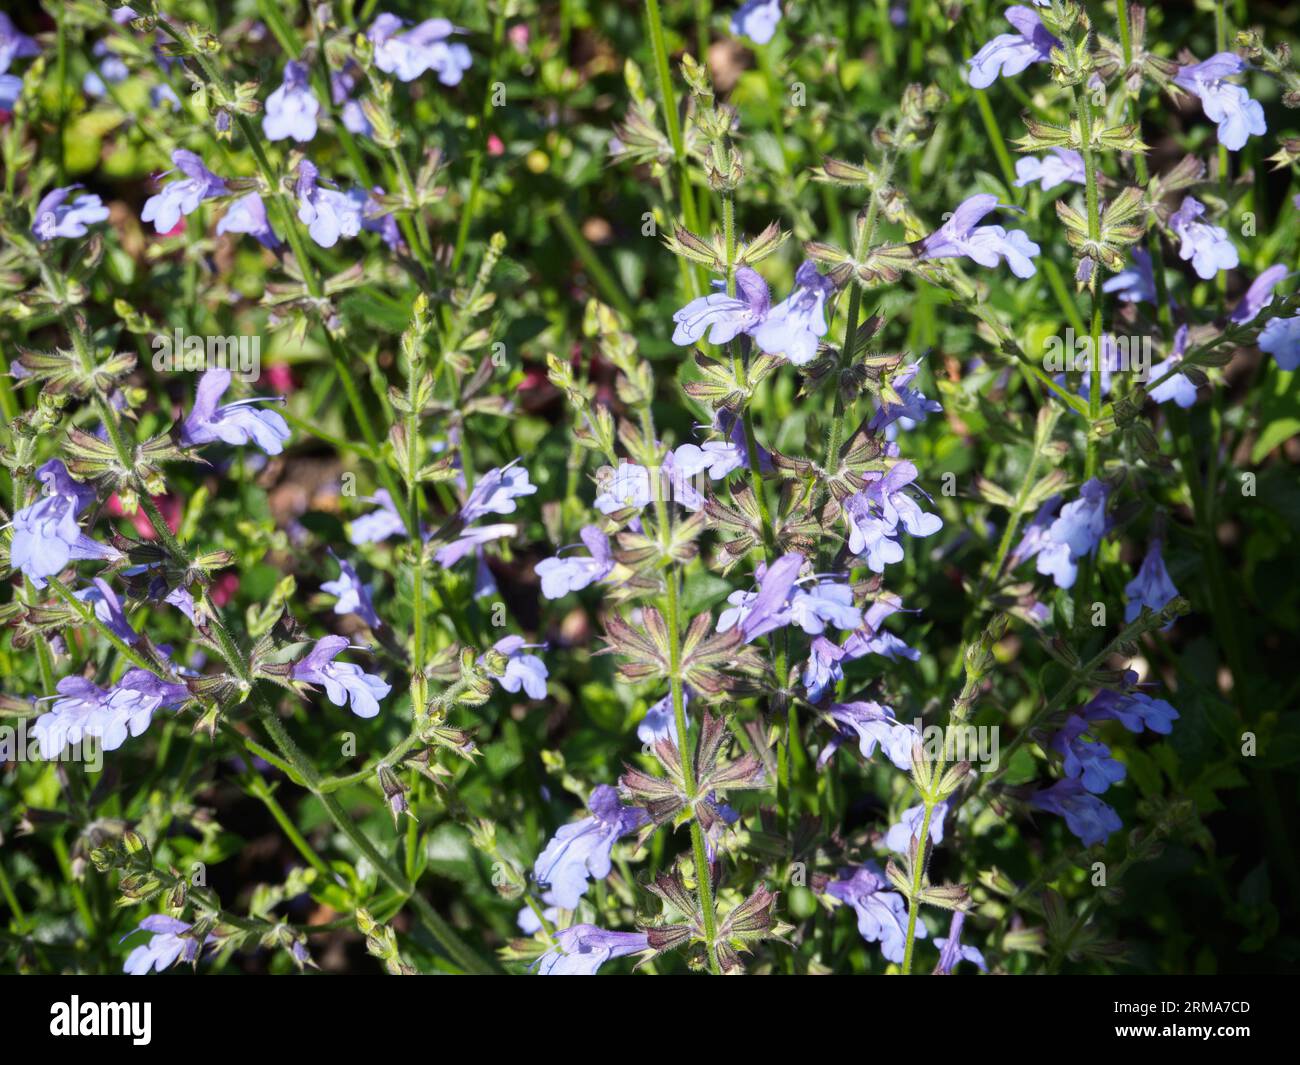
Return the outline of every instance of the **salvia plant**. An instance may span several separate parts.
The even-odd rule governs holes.
[[[0,14],[0,306],[4,572],[0,762],[0,958],[18,971],[639,974],[1206,972],[1283,967],[1295,958],[1297,753],[1293,528],[1300,519],[1299,268],[1300,90],[1287,4],[914,0],[908,3],[469,2],[46,0]]]

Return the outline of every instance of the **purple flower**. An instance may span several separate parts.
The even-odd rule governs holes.
[[[1067,545],[1075,558],[1080,558],[1094,551],[1103,536],[1107,526],[1105,511],[1109,490],[1105,484],[1096,478],[1092,478],[1080,488],[1080,498],[1066,505],[1050,527],[1049,534],[1054,542]]]
[[[545,698],[548,671],[541,657],[521,653],[525,650],[545,646],[526,644],[522,636],[513,635],[505,637],[494,644],[494,650],[506,657],[507,661],[504,673],[494,677],[503,689],[510,693],[518,693],[521,687],[530,698],[540,700]]]
[[[91,52],[93,56],[101,60],[97,70],[88,71],[83,78],[82,87],[85,95],[98,98],[107,94],[107,84],[119,84],[129,77],[130,71],[123,59],[111,50],[106,40],[99,40],[93,46]]]
[[[789,296],[770,310],[767,316],[753,332],[754,341],[761,350],[768,354],[783,354],[793,365],[802,366],[813,360],[816,355],[820,338],[826,334],[828,326],[825,317],[826,298],[834,291],[834,283],[818,271],[814,262],[806,260],[796,271],[794,288]]]
[[[903,560],[903,550],[897,539],[900,527],[912,536],[927,537],[939,531],[943,524],[938,515],[924,512],[905,490],[919,476],[915,464],[902,460],[895,463],[886,474],[873,473],[865,487],[845,501],[844,512],[849,529],[849,550],[856,555],[865,555],[868,567],[877,573],[883,572],[885,565]]]
[[[896,435],[896,423],[909,430],[926,420],[927,414],[942,412],[942,405],[937,401],[928,399],[921,390],[908,387],[921,368],[919,360],[903,368],[889,381],[900,400],[896,404],[882,397],[868,425],[869,430],[875,432],[886,429],[886,439],[893,439]]]
[[[398,17],[387,13],[377,16],[368,32],[368,38],[375,47],[375,64],[382,71],[393,74],[402,82],[410,82],[429,70],[434,70],[442,84],[450,86],[460,83],[464,72],[472,65],[472,56],[465,44],[448,42],[447,38],[459,31],[447,18],[426,19],[405,33],[396,33],[403,23]]]
[[[1148,393],[1151,399],[1159,404],[1172,400],[1181,408],[1187,409],[1194,404],[1197,394],[1197,386],[1183,373],[1171,373],[1182,360],[1188,342],[1189,330],[1187,325],[1181,325],[1175,333],[1173,348],[1169,358],[1150,369],[1149,379],[1158,382]]]
[[[1076,714],[1069,717],[1059,732],[1053,736],[1050,747],[1063,756],[1063,768],[1067,777],[1080,780],[1087,791],[1096,794],[1104,793],[1112,784],[1125,780],[1126,767],[1112,758],[1109,747],[1104,744],[1084,737],[1091,723],[1082,716]]]
[[[1173,722],[1180,717],[1179,712],[1167,702],[1136,691],[1121,693],[1107,689],[1102,691],[1079,712],[1088,720],[1117,720],[1130,732],[1139,733],[1145,728],[1158,734],[1166,735],[1172,732]]]
[[[539,884],[546,885],[557,906],[566,910],[575,910],[586,890],[589,878],[604,879],[611,872],[611,848],[619,838],[642,827],[650,819],[644,809],[622,805],[616,789],[609,785],[598,785],[591,794],[587,803],[592,815],[563,826],[557,831],[534,863],[534,877]]]
[[[889,659],[900,657],[918,661],[920,652],[911,648],[896,636],[881,629],[884,620],[891,615],[904,609],[897,597],[887,596],[879,599],[868,607],[861,626],[846,639],[843,647],[850,661],[873,653]]]
[[[199,156],[185,149],[176,149],[171,156],[177,169],[185,176],[181,179],[164,184],[159,193],[146,200],[141,216],[144,222],[153,222],[157,233],[165,234],[174,229],[182,216],[193,213],[203,200],[227,194],[228,190],[224,180],[207,170]]]
[[[453,566],[472,551],[486,543],[515,535],[519,528],[513,523],[498,523],[489,525],[472,527],[463,530],[456,540],[436,552],[434,558],[437,563],[445,568]]]
[[[1258,344],[1262,351],[1273,355],[1280,369],[1284,371],[1293,371],[1300,366],[1300,316],[1286,318],[1273,318],[1268,321],[1259,335]]]
[[[1219,142],[1232,151],[1240,150],[1251,135],[1261,136],[1268,131],[1262,106],[1251,98],[1245,88],[1222,80],[1241,73],[1249,67],[1245,60],[1230,52],[1220,52],[1202,62],[1182,67],[1174,78],[1175,83],[1199,98],[1206,117],[1216,123]]]
[[[711,479],[716,480],[724,479],[733,471],[744,467],[746,459],[743,447],[729,441],[706,441],[702,446],[689,443],[681,445],[673,451],[672,467],[681,478],[691,478],[703,471],[707,470]]]
[[[987,88],[1000,76],[1010,77],[1020,73],[1033,63],[1049,61],[1051,49],[1060,47],[1060,41],[1044,28],[1038,15],[1032,9],[1016,5],[1008,8],[1004,15],[1017,31],[1013,34],[1001,34],[985,44],[975,56],[968,60],[969,67],[968,80],[972,87],[980,89]]]
[[[260,243],[269,249],[275,250],[281,242],[274,232],[268,220],[264,202],[256,192],[250,192],[231,203],[225,214],[216,225],[216,234],[235,233],[252,235]]]
[[[59,238],[78,238],[86,234],[88,225],[108,220],[109,212],[97,194],[79,194],[71,204],[64,203],[69,194],[81,186],[73,185],[52,190],[44,196],[37,206],[31,231],[38,241],[46,242]]]
[[[1239,254],[1223,228],[1198,221],[1205,210],[1204,205],[1189,195],[1183,201],[1179,209],[1170,216],[1169,223],[1173,232],[1181,241],[1179,255],[1183,261],[1191,260],[1195,272],[1203,280],[1213,279],[1219,270],[1235,268],[1239,263]]]
[[[160,109],[165,102],[173,112],[179,111],[181,107],[181,101],[171,86],[165,83],[161,83],[150,87],[149,94],[151,106],[156,109]]]
[[[727,598],[734,609],[723,612],[719,617],[718,631],[724,632],[739,624],[747,643],[773,630],[789,624],[791,618],[788,602],[804,558],[799,552],[790,552],[777,559],[770,567],[760,566],[756,573],[759,580],[758,592],[736,592]]]
[[[782,10],[779,0],[747,0],[732,16],[730,26],[731,32],[738,36],[746,36],[759,45],[767,44],[773,36],[782,18]]]
[[[12,61],[16,58],[37,56],[40,52],[39,47],[33,38],[18,31],[7,13],[0,12],[0,74],[7,71]]]
[[[290,435],[289,426],[278,412],[255,409],[253,403],[282,401],[282,397],[255,397],[217,407],[217,403],[230,385],[232,375],[230,370],[215,368],[205,371],[197,387],[194,406],[182,424],[180,438],[183,446],[190,447],[218,441],[234,445],[247,444],[250,440],[269,455],[279,454]]]
[[[902,814],[898,822],[891,826],[886,835],[885,844],[890,850],[904,854],[908,853],[913,841],[918,840],[924,816],[924,804],[919,804],[906,809]],[[938,802],[933,809],[928,831],[932,844],[936,846],[942,842],[944,831],[943,825],[948,809],[948,802]]]
[[[1132,265],[1102,283],[1102,290],[1106,293],[1118,293],[1120,299],[1129,302],[1148,302],[1154,304],[1157,300],[1157,295],[1151,259],[1148,253],[1140,247],[1133,247],[1132,252]]]
[[[1125,612],[1125,623],[1131,622],[1138,617],[1143,607],[1156,611],[1160,610],[1179,594],[1170,579],[1161,554],[1161,541],[1157,539],[1152,542],[1135,578],[1127,584],[1124,591],[1128,600]]]
[[[826,693],[843,679],[843,668],[840,662],[848,656],[843,649],[822,636],[818,636],[811,642],[809,658],[802,676],[802,682],[807,692],[809,702],[818,703]]]
[[[715,416],[716,426],[736,448],[739,454],[742,468],[748,468],[750,464],[747,442],[742,419],[723,407]],[[770,452],[758,445],[758,465],[761,473],[765,475],[773,472],[775,468]]]
[[[594,975],[606,961],[648,950],[648,939],[645,933],[617,932],[607,931],[590,924],[578,924],[556,932],[556,945],[539,959],[539,975]]]
[[[340,615],[355,613],[372,629],[380,628],[382,623],[374,608],[369,591],[359,578],[356,570],[350,562],[339,558],[331,550],[330,554],[339,566],[340,574],[338,580],[322,582],[321,587],[322,592],[338,597],[333,612]]]
[[[5,74],[0,74],[0,110],[12,112],[22,92],[23,82],[21,78],[13,75]]]
[[[53,704],[50,711],[38,718],[32,727],[33,734],[37,737],[43,758],[54,759],[68,743],[78,744],[88,737],[97,738],[105,751],[117,750],[129,736],[139,736],[148,728],[155,711],[161,707],[176,707],[189,698],[185,685],[166,682],[143,669],[131,669],[110,689],[103,689],[81,676],[64,677],[56,686],[60,696]]]
[[[315,165],[304,159],[299,165],[296,193],[299,203],[298,217],[308,228],[309,235],[320,247],[332,248],[341,237],[349,238],[357,235],[361,230],[363,223],[364,197],[360,204],[353,196],[335,189],[322,187],[318,184],[319,172]]]
[[[602,490],[596,497],[592,505],[603,514],[610,514],[629,508],[640,509],[653,501],[650,472],[645,466],[620,460],[619,466],[612,476],[602,484]]]
[[[104,578],[96,577],[89,586],[74,593],[76,598],[84,602],[93,604],[95,616],[112,632],[129,645],[135,644],[140,636],[128,623],[118,597]]]
[[[308,70],[304,64],[292,60],[286,63],[282,83],[266,100],[263,122],[263,131],[269,140],[276,141],[291,137],[299,143],[310,142],[316,134],[320,104],[313,94],[309,85]]]
[[[1031,806],[1065,817],[1067,828],[1086,846],[1104,843],[1111,833],[1122,828],[1122,821],[1112,807],[1086,790],[1079,779],[1066,778],[1058,781],[1049,788],[1036,792],[1029,800]]]
[[[595,525],[586,525],[579,533],[590,554],[589,558],[571,556],[562,558],[558,556],[546,559],[535,566],[535,573],[542,579],[542,595],[548,599],[558,599],[573,591],[577,591],[602,580],[612,571],[615,565],[607,536]]]
[[[1275,264],[1262,272],[1250,285],[1240,301],[1229,316],[1230,320],[1239,324],[1246,323],[1254,319],[1261,310],[1273,302],[1272,289],[1287,276],[1287,267],[1282,264]]]
[[[1095,550],[1108,526],[1105,509],[1109,488],[1094,477],[1080,488],[1080,498],[1065,506],[1058,517],[1053,517],[1060,502],[1060,496],[1053,496],[1041,506],[1012,555],[1010,562],[1012,567],[1032,557],[1037,557],[1036,569],[1040,574],[1052,576],[1058,588],[1071,588],[1077,576],[1077,560]]]
[[[1064,183],[1070,182],[1082,185],[1086,182],[1085,164],[1082,155],[1072,149],[1055,147],[1050,149],[1050,153],[1042,159],[1032,156],[1021,157],[1016,163],[1017,180],[1013,183],[1017,187],[1022,187],[1037,181],[1044,192]]]
[[[643,744],[652,745],[663,739],[671,740],[674,744],[678,741],[671,693],[648,708],[637,728],[636,735]],[[689,687],[683,686],[683,703],[684,709],[689,707],[691,695]]]
[[[1008,231],[999,225],[976,226],[982,217],[1001,206],[995,195],[986,193],[973,195],[964,200],[940,228],[920,242],[920,258],[924,260],[967,257],[983,267],[996,267],[1004,257],[1016,277],[1029,278],[1037,273],[1031,258],[1040,254],[1040,248],[1021,230]]]
[[[516,465],[520,460],[516,459],[504,467],[491,469],[482,475],[460,511],[460,517],[466,524],[489,513],[510,514],[516,510],[515,499],[536,493],[537,487],[530,483],[527,469]]]
[[[865,759],[871,759],[878,746],[896,767],[905,771],[911,769],[913,745],[921,738],[915,726],[902,724],[895,719],[892,709],[876,702],[833,703],[828,713],[839,733],[819,755],[818,766],[823,766],[835,752],[843,740],[857,738],[860,752]]]
[[[47,493],[28,506],[17,511],[13,518],[13,535],[9,550],[11,567],[22,571],[38,589],[45,587],[45,579],[60,572],[73,560],[114,560],[122,557],[116,549],[98,543],[83,533],[77,521],[78,514],[94,499],[94,490],[71,479],[62,462],[51,460],[36,472]]]
[[[903,961],[908,917],[905,901],[902,895],[885,889],[888,882],[877,864],[873,862],[866,862],[855,871],[840,870],[840,879],[828,883],[826,890],[831,896],[852,906],[856,912],[858,931],[866,942],[880,942],[882,953],[886,960],[899,964]],[[928,935],[924,923],[918,919],[915,930],[916,939],[924,939]]]
[[[385,489],[379,489],[369,501],[379,504],[379,509],[355,519],[350,523],[349,538],[352,544],[359,546],[366,543],[382,541],[396,535],[403,535],[407,532],[405,523],[390,495]]]
[[[323,686],[331,703],[339,707],[347,705],[357,717],[374,718],[379,712],[379,701],[389,694],[391,686],[378,677],[365,673],[358,665],[333,661],[349,646],[347,639],[332,635],[320,638],[307,655],[294,664],[291,675],[296,680]]]
[[[193,963],[201,950],[199,939],[181,934],[190,930],[192,925],[173,917],[161,914],[153,914],[141,921],[133,931],[122,937],[122,941],[141,930],[152,933],[150,941],[133,949],[124,963],[124,972],[133,975],[147,975],[150,970],[160,973],[180,961]],[[209,934],[204,941],[204,945],[216,942],[216,938]]]
[[[962,961],[968,961],[977,965],[981,971],[987,972],[987,965],[981,951],[971,946],[963,946],[961,942],[962,929],[966,914],[962,911],[958,910],[953,913],[950,923],[949,935],[945,937],[935,937],[934,944],[940,948],[940,959],[935,971],[936,975],[951,975],[953,968]]]
[[[821,635],[828,625],[841,629],[856,629],[862,622],[862,611],[853,604],[853,592],[850,586],[823,580],[806,589],[796,589],[790,601],[790,620],[809,635]]]
[[[770,305],[770,294],[766,282],[752,268],[742,267],[735,271],[737,297],[728,296],[725,291],[717,291],[695,299],[674,313],[672,319],[676,326],[672,339],[673,343],[683,346],[697,343],[707,331],[709,342],[716,345],[725,344],[741,333],[750,333],[766,318]],[[715,282],[715,287],[725,288],[725,282]]]

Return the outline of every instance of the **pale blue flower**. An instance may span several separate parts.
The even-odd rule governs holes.
[[[765,319],[753,332],[754,342],[766,354],[783,355],[794,365],[801,366],[813,360],[816,355],[820,339],[826,334],[828,327],[825,315],[826,300],[834,290],[834,282],[818,271],[815,263],[810,260],[804,262],[796,271],[794,288],[789,296],[770,310]]]
[[[648,950],[648,936],[644,933],[618,932],[607,931],[590,924],[578,924],[559,931],[555,935],[556,945],[539,959],[538,975],[595,975],[601,966],[609,960]]]
[[[615,566],[608,539],[598,525],[586,525],[580,532],[580,536],[590,553],[590,557],[573,556],[548,558],[537,564],[534,570],[542,582],[542,595],[548,599],[556,599],[605,579]]]
[[[310,142],[316,134],[320,104],[310,88],[308,70],[305,64],[292,60],[286,63],[281,85],[267,97],[262,123],[264,133],[269,140],[276,141],[292,137],[298,143]]]
[[[14,58],[32,57],[40,54],[40,49],[35,40],[31,37],[18,31],[7,13],[0,12],[0,74],[6,72]]]
[[[901,894],[886,890],[888,882],[883,872],[875,862],[866,862],[855,871],[840,870],[840,879],[830,882],[825,890],[828,894],[853,907],[856,912],[859,933],[866,942],[880,942],[882,955],[887,960],[901,965],[904,956],[908,915],[905,900]],[[928,935],[924,922],[918,919],[915,926],[915,939],[924,939]]]
[[[1240,150],[1251,135],[1261,136],[1268,131],[1262,106],[1251,98],[1244,87],[1228,83],[1224,79],[1244,72],[1249,67],[1245,60],[1231,52],[1221,52],[1200,63],[1183,66],[1174,78],[1175,83],[1199,98],[1207,118],[1216,123],[1219,142],[1232,151]]]
[[[697,343],[707,331],[709,344],[721,345],[727,343],[740,334],[752,332],[767,316],[770,305],[770,293],[766,283],[752,268],[742,267],[735,271],[736,297],[728,296],[725,291],[717,291],[693,300],[674,313],[672,319],[675,324],[672,343],[683,346]],[[715,286],[725,288],[725,282],[715,282]]]
[[[862,622],[862,612],[853,602],[853,590],[849,585],[836,583],[829,580],[821,580],[807,588],[796,588],[790,600],[790,621],[809,635],[821,635],[828,626],[841,629],[856,629]]]
[[[141,930],[152,933],[149,943],[135,947],[128,956],[123,967],[125,973],[133,975],[147,975],[150,970],[159,973],[181,961],[192,963],[197,959],[202,946],[216,942],[216,937],[210,934],[206,936],[202,945],[197,938],[183,935],[191,929],[192,925],[173,917],[162,914],[154,914],[143,919],[133,931],[122,937],[123,941]]]
[[[1104,843],[1112,832],[1122,829],[1122,821],[1113,808],[1085,789],[1081,780],[1065,777],[1046,789],[1036,792],[1029,800],[1031,806],[1062,816],[1068,828],[1086,846]]]
[[[225,214],[216,225],[216,234],[235,233],[253,235],[263,246],[273,250],[279,246],[281,242],[273,230],[268,220],[265,204],[258,193],[250,192],[232,202]]]
[[[1042,159],[1032,156],[1021,157],[1015,164],[1017,179],[1013,184],[1017,187],[1022,187],[1037,181],[1044,192],[1067,182],[1083,185],[1086,181],[1085,165],[1082,155],[1073,149],[1054,147]]]
[[[393,74],[402,82],[410,82],[429,70],[435,71],[441,83],[449,86],[458,84],[472,64],[472,57],[465,44],[447,41],[451,35],[461,31],[444,17],[424,20],[406,32],[398,33],[404,22],[394,15],[384,13],[376,17],[367,35],[374,47],[375,65],[382,71]]]
[[[802,682],[806,690],[808,702],[817,703],[835,686],[844,678],[842,660],[847,657],[844,650],[824,637],[818,636],[811,643],[810,654],[802,676]]]
[[[1182,361],[1188,342],[1189,330],[1187,325],[1181,325],[1176,332],[1172,351],[1169,358],[1152,367],[1149,373],[1150,380],[1158,383],[1147,393],[1154,402],[1161,404],[1172,400],[1181,408],[1187,409],[1194,404],[1197,394],[1197,386],[1183,373],[1172,373]]]
[[[782,18],[781,0],[747,0],[732,16],[730,27],[732,33],[738,36],[746,36],[756,44],[765,45],[771,40]]]
[[[527,644],[521,636],[513,635],[502,638],[494,644],[494,650],[505,656],[507,660],[504,673],[493,677],[504,691],[514,694],[523,689],[530,698],[540,700],[546,697],[548,670],[540,656],[522,653],[526,650],[545,646]]]
[[[37,471],[46,493],[31,504],[17,511],[13,518],[13,534],[9,549],[11,567],[24,573],[37,588],[45,588],[47,578],[61,572],[72,560],[115,560],[122,557],[116,549],[98,543],[82,532],[77,520],[79,514],[94,498],[94,490],[71,479],[61,461],[52,460]]]
[[[1274,318],[1269,320],[1259,334],[1258,343],[1262,351],[1273,355],[1280,369],[1284,371],[1293,371],[1300,367],[1300,316],[1286,318]]]
[[[820,755],[818,761],[819,766],[825,764],[844,739],[857,739],[860,752],[865,759],[871,759],[878,747],[897,768],[908,772],[912,764],[912,747],[921,739],[917,727],[897,721],[891,708],[872,700],[831,704],[828,714],[837,731],[837,736]]]
[[[516,459],[504,467],[490,469],[480,477],[460,511],[460,517],[466,524],[489,513],[510,514],[517,510],[516,499],[536,492],[538,487],[530,483],[527,469],[516,464],[522,460]]]
[[[1183,201],[1179,209],[1170,216],[1169,223],[1173,232],[1181,241],[1179,255],[1183,261],[1191,260],[1195,272],[1202,280],[1212,280],[1220,270],[1235,268],[1239,263],[1238,251],[1223,228],[1199,221],[1205,210],[1204,205],[1189,195]]]
[[[53,189],[43,197],[37,206],[31,231],[38,241],[46,242],[59,238],[78,238],[87,234],[87,226],[108,220],[109,212],[98,195],[81,193],[70,203],[66,202],[69,194],[81,186],[74,185]]]
[[[340,568],[340,574],[337,580],[322,582],[321,590],[327,594],[338,597],[333,612],[339,615],[355,613],[372,629],[380,629],[382,622],[376,612],[368,589],[359,577],[354,566],[349,562],[336,556],[331,549],[330,554]]]
[[[953,968],[962,961],[968,961],[976,964],[981,971],[987,972],[987,966],[982,952],[972,946],[963,946],[961,942],[962,929],[966,915],[962,910],[955,910],[952,915],[948,937],[935,937],[933,941],[936,947],[940,948],[940,959],[935,971],[936,975],[951,975]]]
[[[611,852],[616,840],[646,825],[650,818],[644,809],[621,804],[616,788],[600,784],[591,793],[588,803],[590,816],[563,826],[557,831],[534,863],[534,876],[539,885],[545,885],[557,905],[564,910],[575,910],[585,892],[590,878],[603,879],[612,871]]]
[[[1148,302],[1153,304],[1158,301],[1152,264],[1149,254],[1141,247],[1134,247],[1131,252],[1132,264],[1102,283],[1102,291],[1106,293],[1117,293],[1119,298],[1127,302]]]
[[[986,193],[974,195],[965,199],[941,227],[920,242],[919,258],[926,260],[967,257],[979,265],[990,268],[996,267],[1004,258],[1016,277],[1031,278],[1037,272],[1032,260],[1042,250],[1021,230],[1008,231],[999,225],[977,226],[980,219],[993,210],[1002,206],[995,195]]]
[[[404,535],[407,530],[403,519],[387,490],[380,489],[368,500],[379,505],[379,509],[357,518],[350,523],[349,536],[351,543],[358,546],[366,543],[382,541],[396,535]]]
[[[1118,692],[1107,689],[1098,693],[1080,712],[1087,720],[1118,720],[1129,732],[1140,733],[1144,728],[1161,735],[1169,735],[1172,731],[1174,721],[1180,718],[1179,712],[1164,700],[1156,699],[1140,691]]]
[[[368,674],[355,664],[335,662],[338,655],[350,645],[344,637],[332,635],[320,638],[307,655],[294,664],[291,675],[294,680],[323,686],[330,702],[339,708],[348,705],[356,717],[373,718],[379,714],[379,701],[390,693],[392,687],[377,676]]]
[[[146,222],[153,222],[157,233],[164,234],[174,229],[182,216],[193,213],[203,200],[227,194],[228,190],[223,179],[208,171],[198,155],[185,149],[177,149],[172,154],[172,159],[183,178],[163,185],[159,192],[146,201],[140,218]]]
[[[1124,591],[1127,599],[1125,618],[1126,623],[1131,622],[1137,618],[1144,607],[1154,611],[1159,611],[1179,594],[1170,578],[1162,557],[1160,539],[1152,542],[1135,578],[1127,584]]]
[[[1230,320],[1239,324],[1247,323],[1255,318],[1261,310],[1273,303],[1272,289],[1287,276],[1287,267],[1282,264],[1276,264],[1266,269],[1258,275],[1229,316]]]
[[[82,676],[64,677],[57,686],[58,695],[49,712],[38,717],[31,728],[39,743],[42,758],[55,759],[68,743],[77,744],[89,737],[97,739],[105,751],[117,750],[128,737],[141,735],[150,725],[154,712],[160,708],[175,708],[190,698],[185,685],[166,682],[146,670],[137,668],[127,671],[117,683],[105,690]]]
[[[1008,8],[1003,14],[1016,30],[1016,34],[1001,34],[985,44],[975,56],[968,60],[969,67],[968,80],[971,86],[978,89],[987,88],[1000,76],[1009,77],[1020,73],[1033,63],[1049,61],[1052,48],[1060,46],[1060,41],[1044,28],[1039,17],[1032,9],[1017,5]]]
[[[1112,757],[1109,747],[1085,736],[1090,724],[1083,716],[1072,714],[1050,742],[1051,748],[1063,756],[1063,768],[1067,778],[1078,778],[1089,792],[1100,795],[1112,785],[1126,779],[1126,767]]]
[[[893,852],[907,854],[913,841],[918,839],[924,817],[925,804],[917,804],[905,810],[900,816],[900,820],[889,828],[885,838],[885,845]],[[931,843],[936,846],[942,842],[944,834],[944,822],[948,809],[948,802],[938,802],[933,809],[928,830]]]
[[[256,397],[219,406],[218,402],[231,383],[232,375],[230,370],[216,368],[205,371],[199,382],[193,407],[181,426],[180,439],[183,446],[190,447],[219,441],[234,445],[243,445],[251,441],[269,455],[279,454],[291,434],[288,425],[280,414],[274,411],[259,410],[253,405],[262,402],[282,402],[284,397]]]
[[[340,238],[354,237],[360,232],[363,224],[364,199],[360,204],[355,197],[341,191],[318,185],[319,171],[311,162],[304,160],[300,163],[296,192],[299,203],[298,217],[308,228],[309,235],[320,247],[333,247]]]

